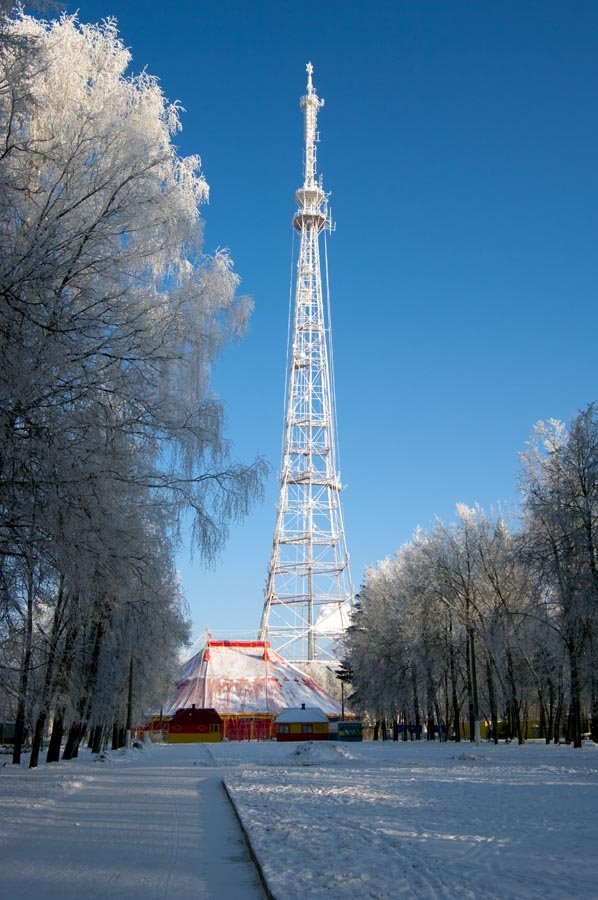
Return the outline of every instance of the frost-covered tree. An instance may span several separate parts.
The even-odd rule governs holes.
[[[194,544],[205,558],[214,557],[225,540],[229,521],[245,514],[261,488],[264,462],[232,463],[223,433],[223,406],[210,390],[210,369],[223,344],[243,332],[251,303],[237,294],[238,281],[226,252],[204,256],[199,205],[209,193],[196,156],[180,157],[173,142],[180,127],[180,107],[166,101],[155,77],[126,74],[130,59],[111,19],[100,25],[82,25],[72,15],[48,22],[20,14],[13,18],[3,15],[0,31],[0,564],[1,634],[6,653],[20,658],[15,698],[19,736],[33,714],[30,680],[33,656],[46,653],[57,676],[67,665],[46,635],[54,616],[68,657],[88,653],[93,681],[98,675],[94,647],[116,623],[111,611],[122,607],[122,570],[132,566],[141,584],[146,575],[140,562],[151,526],[173,547],[183,512],[191,512]],[[75,607],[82,618],[83,631],[76,624]],[[72,623],[78,635],[65,638]]]
[[[598,416],[593,404],[576,416],[569,427],[555,420],[537,424],[527,450],[522,456],[524,469],[522,481],[524,522],[524,548],[528,559],[534,567],[544,586],[547,606],[551,608],[553,625],[562,637],[567,652],[570,683],[570,732],[575,746],[581,746],[583,686],[589,685],[591,696],[593,738],[598,739],[598,676],[596,636],[598,632]]]
[[[495,742],[500,732],[522,742],[530,712],[540,708],[548,738],[558,726],[559,654],[555,652],[553,631],[537,581],[520,556],[519,545],[501,518],[459,503],[455,523],[438,522],[429,533],[418,529],[412,542],[403,546],[396,555],[367,570],[352,627],[348,632],[346,665],[351,668],[355,703],[375,717],[380,714],[414,723],[416,733],[425,716],[429,739],[436,733],[460,739],[462,711],[466,706],[470,739],[475,739],[475,720],[488,719]]]

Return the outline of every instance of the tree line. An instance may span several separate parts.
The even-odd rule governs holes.
[[[367,570],[349,631],[342,675],[353,682],[352,706],[371,715],[380,726],[408,727],[419,737],[426,729],[428,738],[476,739],[476,723],[484,720],[495,743],[501,737],[523,741],[531,732],[555,742],[564,738],[578,748],[586,731],[598,743],[598,414],[593,403],[579,413],[568,426],[555,420],[538,423],[521,461],[521,514],[517,527],[510,527],[501,515],[458,504],[455,523],[438,522],[429,530],[421,530],[392,557]]]
[[[13,762],[19,763],[26,734],[32,739],[31,766],[37,765],[43,734],[53,722],[48,759],[56,760],[66,738],[65,757],[73,756],[86,733],[97,750],[109,732],[116,746],[143,707],[161,702],[189,627],[173,559],[183,523],[190,521],[196,551],[211,560],[225,542],[229,522],[244,515],[260,492],[266,465],[259,457],[249,465],[232,461],[223,431],[223,408],[209,385],[212,365],[225,342],[242,335],[252,304],[237,293],[238,281],[227,253],[204,254],[199,206],[209,195],[198,156],[180,157],[173,141],[181,126],[179,105],[167,102],[154,76],[126,74],[131,60],[112,21],[86,26],[70,15],[53,22],[9,11],[4,1],[0,8],[0,720],[16,721]]]

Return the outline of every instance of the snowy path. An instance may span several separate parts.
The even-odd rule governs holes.
[[[2,859],[2,895],[20,900],[97,900],[158,900],[175,896],[178,900],[263,900],[264,894],[234,814],[221,784],[222,772],[214,766],[208,748],[197,746],[154,747],[151,752],[130,752],[106,762],[75,761],[30,772],[10,766],[0,769],[0,855]]]
[[[586,744],[581,750],[532,742],[523,746],[379,742],[348,745],[306,742],[302,745],[233,742],[211,745],[157,746],[149,750],[120,752],[103,764],[86,752],[80,760],[33,770],[6,765],[0,768],[0,857],[3,861],[0,895],[21,900],[258,900],[265,897],[221,782],[224,777],[275,900],[571,900],[598,899],[598,745]]]

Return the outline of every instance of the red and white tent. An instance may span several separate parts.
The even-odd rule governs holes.
[[[187,661],[181,668],[175,688],[164,711],[165,716],[173,716],[177,709],[193,706],[216,709],[220,715],[276,715],[283,709],[289,707],[318,707],[328,715],[337,716],[341,714],[341,705],[311,678],[271,648],[267,641],[224,641],[208,640],[206,646]]]

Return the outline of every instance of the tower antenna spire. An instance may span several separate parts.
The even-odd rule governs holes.
[[[316,176],[317,115],[324,102],[317,94],[313,84],[313,67],[310,61],[307,65],[307,89],[300,101],[304,114],[304,182],[296,193],[297,208],[292,222],[301,237],[296,276],[291,357],[285,415],[283,455],[280,479],[280,492],[260,630],[260,640],[269,639],[282,654],[296,661],[336,661],[339,641],[349,623],[353,596],[340,499],[341,483],[336,461],[334,405],[330,367],[331,352],[329,323],[325,322],[320,261],[319,235],[328,222],[327,196]]]
[[[316,145],[318,140],[317,125],[318,110],[324,106],[324,100],[318,97],[313,85],[313,64],[309,61],[305,67],[308,75],[306,95],[302,97],[300,102],[304,112],[305,159],[304,166],[304,188],[314,187],[316,180]]]

